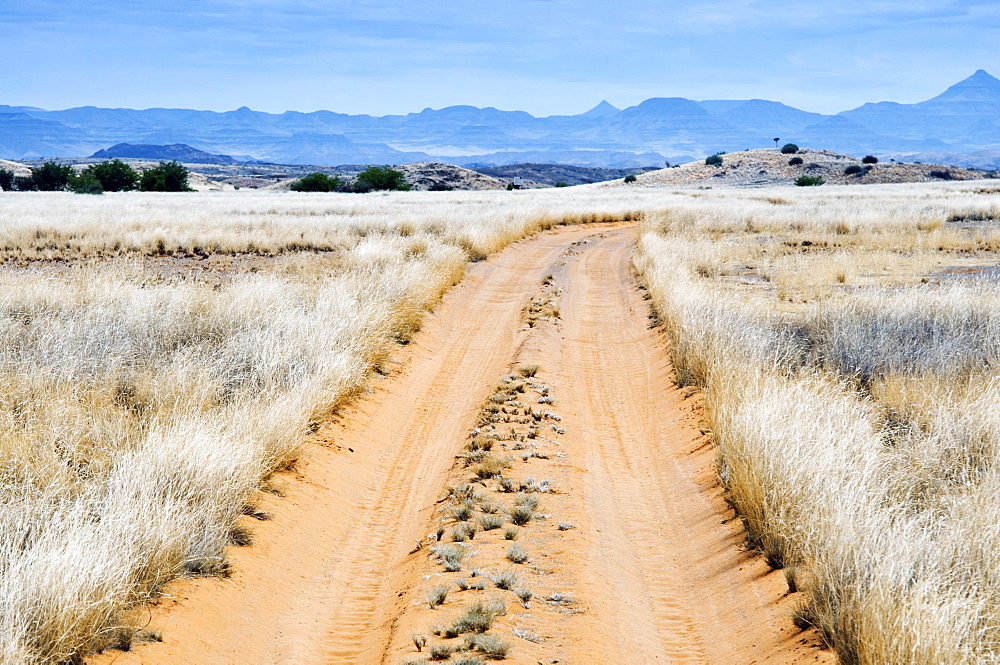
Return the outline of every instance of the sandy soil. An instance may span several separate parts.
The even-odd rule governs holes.
[[[550,459],[533,461],[557,491],[543,496],[541,509],[552,517],[531,526],[522,542],[535,559],[533,585],[540,597],[557,589],[574,599],[570,608],[532,601],[530,608],[509,612],[498,629],[528,628],[543,641],[533,643],[505,632],[513,647],[506,663],[773,663],[834,662],[830,653],[816,648],[816,636],[796,631],[787,615],[795,598],[786,596],[783,576],[741,549],[742,529],[722,499],[714,471],[711,443],[700,431],[700,396],[676,389],[663,339],[649,326],[648,307],[633,283],[629,261],[636,230],[633,224],[563,227],[517,244],[473,268],[399,357],[398,369],[316,436],[306,465],[278,480],[285,497],[266,496],[261,505],[274,519],[255,525],[256,545],[233,551],[234,576],[228,580],[182,580],[167,589],[171,597],[150,609],[149,628],[163,631],[164,642],[93,657],[92,663],[398,663],[420,657],[409,638],[433,612],[444,617],[460,600],[433,611],[421,601],[429,584],[438,582],[425,549],[412,551],[432,530],[444,487],[462,473],[454,461],[498,379],[520,362],[541,364],[538,380],[551,387],[562,431],[546,438]],[[551,273],[559,300],[560,320],[527,328],[521,312]],[[490,530],[475,539],[482,556],[501,545]],[[558,532],[556,523],[572,523],[575,528]]]

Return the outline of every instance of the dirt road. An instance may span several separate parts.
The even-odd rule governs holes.
[[[545,565],[536,569],[539,586],[561,584],[573,594],[573,610],[548,613],[538,605],[509,619],[543,626],[546,634],[537,641],[511,638],[510,663],[771,663],[832,662],[831,656],[790,624],[783,577],[740,549],[741,530],[722,500],[714,475],[712,446],[699,431],[699,395],[686,396],[672,384],[672,369],[662,339],[649,326],[648,309],[633,281],[629,260],[636,227],[624,224],[563,227],[517,244],[490,260],[474,266],[400,357],[398,369],[316,436],[306,465],[284,480],[284,498],[266,497],[262,506],[274,518],[255,527],[255,545],[233,551],[234,576],[227,580],[183,581],[170,586],[171,599],[150,610],[149,628],[162,630],[164,642],[96,656],[93,663],[398,663],[418,658],[409,636],[421,619],[416,605],[426,583],[427,556],[410,550],[427,536],[442,489],[456,476],[455,458],[498,379],[516,363],[539,363],[562,417],[551,476],[556,491],[544,501],[571,530],[542,531],[526,544]],[[522,311],[548,275],[559,300],[559,320],[528,329]]]

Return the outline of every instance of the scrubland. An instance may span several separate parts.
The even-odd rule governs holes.
[[[505,193],[413,193],[385,196],[267,194],[109,195],[94,199],[58,193],[24,193],[0,198],[0,577],[0,663],[75,662],[94,650],[158,637],[137,630],[141,606],[177,575],[229,575],[225,547],[250,539],[235,523],[242,513],[254,513],[253,497],[276,470],[294,465],[302,455],[304,438],[364,385],[371,372],[385,363],[394,345],[409,338],[446,289],[460,279],[467,261],[481,259],[515,240],[557,224],[635,217],[628,195],[605,196],[598,202],[530,192],[515,197]]]
[[[807,190],[783,189],[678,193],[646,216],[635,262],[669,337],[680,382],[704,388],[707,420],[717,446],[719,472],[731,503],[745,523],[751,545],[760,549],[774,568],[783,568],[790,590],[802,598],[795,619],[802,626],[815,626],[843,664],[1000,663],[1000,463],[1000,291],[996,277],[1000,188],[980,183]]]

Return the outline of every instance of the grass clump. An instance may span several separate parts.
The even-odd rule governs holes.
[[[541,369],[540,365],[534,364],[521,366],[517,369],[517,373],[522,377],[527,378],[534,377]]]
[[[479,637],[476,641],[476,649],[489,659],[494,660],[502,660],[506,658],[511,646],[507,641],[496,635],[486,635]]]
[[[516,564],[521,564],[526,562],[530,559],[527,553],[520,545],[515,544],[509,547],[506,554],[507,559]]]
[[[432,661],[444,661],[449,660],[452,654],[456,650],[451,645],[441,644],[436,644],[427,647],[428,658]]]
[[[457,618],[452,627],[458,634],[473,633],[481,634],[489,631],[497,617],[506,614],[506,604],[500,598],[493,598],[486,601],[478,601],[466,608],[465,612]]]
[[[498,477],[502,475],[503,471],[511,467],[511,463],[509,459],[505,458],[501,458],[491,454],[486,454],[479,463],[471,468],[476,477],[481,480],[486,480]]]
[[[493,574],[490,578],[496,587],[505,590],[513,590],[519,585],[519,576],[513,571],[509,570]]]
[[[467,540],[473,540],[477,532],[477,529],[475,525],[469,522],[463,522],[452,529],[452,540],[455,542],[464,542]]]
[[[520,531],[516,526],[508,526],[504,531],[504,536],[505,540],[513,541],[517,539],[519,535]]]
[[[528,506],[519,505],[513,507],[510,512],[510,520],[514,525],[521,526],[529,524],[534,517],[535,511]]]
[[[500,528],[505,522],[504,517],[498,514],[483,514],[478,519],[479,524],[483,531],[489,531]]]
[[[449,544],[445,545],[435,546],[432,551],[444,567],[447,572],[456,572],[461,570],[462,562],[468,553],[465,547],[458,545]]]
[[[434,609],[441,605],[446,601],[450,588],[447,584],[442,584],[434,587],[428,592],[427,598],[427,602],[430,608]]]

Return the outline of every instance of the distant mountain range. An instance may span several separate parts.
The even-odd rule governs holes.
[[[327,112],[267,114],[244,107],[228,112],[164,109],[131,110],[82,107],[58,111],[0,105],[0,158],[84,157],[118,143],[158,146],[180,144],[246,161],[320,165],[441,161],[464,166],[486,166],[538,162],[621,168],[692,159],[719,151],[732,152],[771,145],[774,137],[803,146],[855,155],[891,155],[898,159],[920,159],[911,155],[934,155],[937,161],[986,168],[1000,168],[1000,80],[981,70],[928,101],[912,104],[889,102],[871,103],[833,115],[811,113],[776,102],[758,99],[695,101],[683,98],[655,98],[621,110],[606,102],[578,115],[536,117],[524,112],[462,106],[380,117]]]

